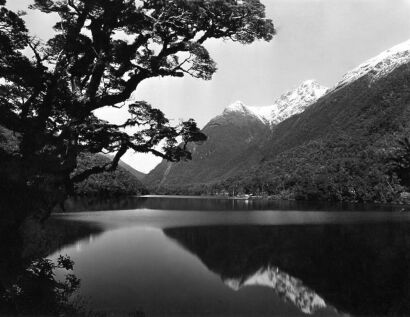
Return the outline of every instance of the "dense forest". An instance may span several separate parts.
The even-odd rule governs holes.
[[[262,159],[251,167],[223,180],[217,180],[213,182],[159,187],[155,188],[159,193],[235,195],[243,193],[282,199],[318,200],[360,202],[401,202],[402,193],[408,191],[409,159],[409,145],[404,141],[410,134],[409,120],[410,116],[410,78],[409,73],[410,65],[402,65],[387,77],[371,82],[369,77],[364,76],[346,86],[333,90],[303,112],[288,119],[274,127],[268,141],[263,143],[264,155]],[[242,154],[243,161],[255,154],[251,150],[247,153]]]
[[[115,171],[92,175],[85,180],[75,185],[74,191],[76,195],[130,195],[147,193],[145,188],[137,177],[131,173],[131,167],[127,166],[128,170],[123,167],[121,163]],[[77,169],[72,173],[75,175],[96,165],[100,166],[111,162],[112,158],[99,154],[82,153],[79,157]],[[3,156],[12,156],[14,152],[18,149],[18,137],[10,131],[0,126],[0,153],[3,153]],[[13,167],[8,164],[3,164],[0,168],[0,175],[13,172]],[[14,173],[19,173],[16,169]],[[133,171],[137,175],[138,171]]]

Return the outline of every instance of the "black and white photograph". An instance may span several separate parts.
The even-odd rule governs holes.
[[[0,0],[0,316],[113,317],[301,317],[410,316],[410,0]]]

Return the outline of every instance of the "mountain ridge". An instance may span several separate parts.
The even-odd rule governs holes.
[[[160,186],[168,187],[165,191],[174,193],[217,194],[229,192],[241,193],[266,194],[288,199],[329,200],[388,202],[396,201],[403,187],[388,162],[397,151],[397,142],[410,134],[410,41],[406,41],[370,59],[346,74],[341,81],[314,102],[301,111],[286,118],[277,124],[269,125],[269,132],[261,137],[255,137],[251,140],[252,146],[242,147],[234,153],[226,153],[225,157],[230,173],[223,173],[223,157],[219,158],[220,165],[208,166],[203,170],[200,161],[177,171],[172,165]],[[212,139],[225,138],[224,133],[234,133],[226,128],[241,117],[242,124],[239,136],[230,136],[240,148],[248,130],[256,122],[268,125],[267,120],[262,120],[251,111],[250,107],[238,102],[221,115],[211,120],[207,127],[211,127],[215,123],[219,123],[218,129],[211,129]],[[197,173],[213,174],[210,168],[219,169],[219,177],[191,178]],[[151,172],[147,179],[153,179]],[[220,125],[225,125],[225,131]]]
[[[197,144],[189,145],[193,155],[193,161],[174,163],[163,161],[152,171],[148,174],[144,181],[147,186],[156,191],[160,188],[169,184],[184,182],[199,184],[208,181],[221,181],[251,167],[263,158],[262,144],[268,140],[272,128],[279,122],[285,120],[290,116],[303,111],[315,100],[321,97],[327,89],[314,81],[310,80],[303,83],[295,89],[284,94],[276,100],[274,104],[264,109],[268,109],[266,117],[262,117],[257,107],[250,107],[238,101],[226,107],[222,114],[211,119],[202,130],[208,136],[208,140],[202,145]],[[292,101],[292,105],[286,109],[284,105],[286,100]],[[246,160],[242,159],[246,155]]]
[[[293,115],[304,111],[310,105],[315,102],[327,92],[328,88],[319,84],[319,83],[314,80],[306,80],[297,87],[284,93],[274,101],[272,105],[258,107],[256,106],[248,106],[239,100],[225,107],[222,115],[231,112],[241,112],[248,115],[257,117],[263,122],[271,125],[275,125],[285,120]]]

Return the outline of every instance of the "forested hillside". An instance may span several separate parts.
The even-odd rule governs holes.
[[[198,194],[203,193],[203,185],[218,182],[239,174],[258,164],[265,154],[265,144],[269,139],[272,127],[293,115],[302,112],[324,94],[327,88],[312,80],[307,80],[296,88],[283,94],[270,105],[262,107],[248,106],[238,101],[226,107],[222,114],[214,118],[204,127],[203,131],[208,137],[207,141],[200,144],[191,145],[193,156],[193,161],[173,163],[164,161],[151,172],[147,176],[144,180],[145,184],[158,193],[166,193],[170,191],[175,193],[187,191]]]
[[[406,42],[372,59],[345,75],[343,80],[316,102],[303,111],[272,127],[268,137],[259,138],[257,149],[249,147],[239,151],[241,168],[236,169],[233,161],[226,161],[232,173],[221,178],[212,178],[212,169],[204,170],[206,177],[194,178],[190,175],[180,181],[174,181],[159,189],[163,193],[206,194],[230,194],[247,193],[257,195],[267,195],[278,198],[362,202],[397,202],[402,192],[407,191],[406,171],[394,164],[398,157],[405,155],[401,142],[410,135],[410,81],[409,42]],[[187,175],[186,171],[182,168],[182,175]],[[213,155],[211,146],[208,155]],[[178,175],[174,175],[172,180],[177,180]],[[231,134],[238,131],[225,131]],[[223,161],[216,168],[223,166]],[[231,143],[225,142],[227,148]],[[241,134],[240,139],[245,139]]]
[[[373,201],[380,202],[387,202],[396,200],[403,189],[391,163],[400,149],[398,142],[410,134],[410,65],[403,65],[388,76],[370,84],[368,77],[363,77],[349,85],[332,92],[301,114],[294,116],[280,124],[274,129],[271,139],[266,144],[266,155],[259,165],[221,183],[213,185],[217,188],[255,193],[263,193],[280,197],[315,200]]]
[[[92,175],[81,183],[76,184],[75,189],[76,194],[81,195],[94,195],[98,194],[107,195],[120,195],[143,194],[148,193],[139,179],[123,167],[120,164],[114,172],[106,172]],[[78,166],[74,173],[75,174],[83,171],[93,166],[99,166],[110,163],[111,159],[100,154],[96,154],[82,153],[79,157]]]
[[[76,185],[75,189],[75,193],[79,195],[90,195],[101,194],[105,195],[132,194],[139,194],[146,193],[146,190],[138,178],[129,171],[123,167],[121,162],[116,171],[99,174],[93,175],[86,180]],[[18,149],[18,137],[10,131],[0,126],[0,155],[5,156],[2,160],[3,164],[0,168],[0,175],[7,173],[11,174],[20,172],[13,164],[12,154]],[[77,170],[73,173],[77,173],[96,165],[103,165],[110,162],[110,158],[104,156],[100,154],[96,154],[82,153],[79,158]],[[134,170],[137,174],[139,172]]]
[[[197,188],[202,189],[197,184],[219,181],[238,174],[241,170],[248,169],[259,162],[263,155],[263,150],[260,146],[262,140],[266,141],[270,134],[269,126],[264,123],[260,120],[245,113],[233,111],[227,111],[222,115],[217,117],[212,120],[204,127],[203,131],[208,137],[207,141],[201,144],[196,144],[190,145],[193,159],[190,161],[174,163],[163,161],[144,179],[144,183],[152,189],[159,193],[163,192],[167,193],[170,188],[176,189],[176,187],[187,185],[192,192]],[[244,155],[248,156],[244,160]]]

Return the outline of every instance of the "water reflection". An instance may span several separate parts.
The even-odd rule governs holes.
[[[144,196],[140,197],[134,196],[117,198],[113,197],[91,197],[86,199],[82,198],[71,198],[65,202],[65,210],[69,212],[116,210],[123,210],[146,209],[167,210],[228,211],[277,210],[285,211],[290,210],[318,211],[400,211],[404,206],[365,204],[332,203],[320,202],[286,201],[280,201],[260,199],[252,199],[248,200],[211,197],[204,197],[166,196]]]
[[[76,263],[74,272],[82,281],[80,293],[83,297],[90,299],[89,308],[108,315],[126,315],[133,311],[145,311],[147,316],[179,315],[234,316],[302,316],[308,313],[315,316],[360,315],[375,316],[410,315],[410,226],[410,215],[405,213],[341,211],[332,213],[326,210],[339,210],[340,206],[304,207],[293,202],[250,202],[214,199],[152,198],[129,198],[122,201],[114,200],[76,203],[70,207],[88,212],[65,213],[53,216],[48,223],[46,231],[49,238],[39,246],[34,244],[24,252],[27,256],[36,252],[55,262],[60,254],[67,254]],[[0,273],[3,278],[12,270],[4,270],[0,262]],[[374,206],[357,208],[375,210]],[[102,209],[107,211],[89,212]]]
[[[285,293],[284,297],[298,305],[305,312],[312,311],[312,304],[323,305],[322,299],[338,310],[357,315],[410,315],[410,309],[410,233],[410,225],[405,223],[396,224],[281,226],[274,227],[256,226],[233,227],[229,226],[214,227],[171,228],[164,230],[166,234],[192,253],[196,254],[209,269],[219,275],[221,279],[234,288],[249,284],[263,284],[274,288],[277,284]],[[307,294],[307,301],[300,304],[296,296]],[[290,284],[280,287],[283,280]],[[278,275],[271,274],[278,268]]]
[[[73,301],[73,296],[80,287],[80,280],[72,273],[74,262],[67,256],[57,255],[53,261],[45,257],[65,245],[71,244],[87,235],[101,233],[100,229],[89,223],[66,221],[62,221],[58,219],[51,219],[45,227],[37,223],[27,223],[24,231],[13,230],[1,232],[0,248],[1,252],[0,263],[0,315],[5,316],[69,316],[86,315],[86,310],[79,301]],[[56,272],[60,272],[60,279],[56,278]]]
[[[262,268],[250,276],[245,279],[241,278],[228,278],[222,281],[235,291],[239,291],[242,288],[248,286],[260,286],[272,288],[276,295],[280,297],[284,300],[292,303],[296,306],[303,312],[307,314],[312,314],[320,309],[326,308],[327,306],[324,300],[312,290],[305,286],[301,280],[297,279],[282,271],[277,267],[270,267]]]

